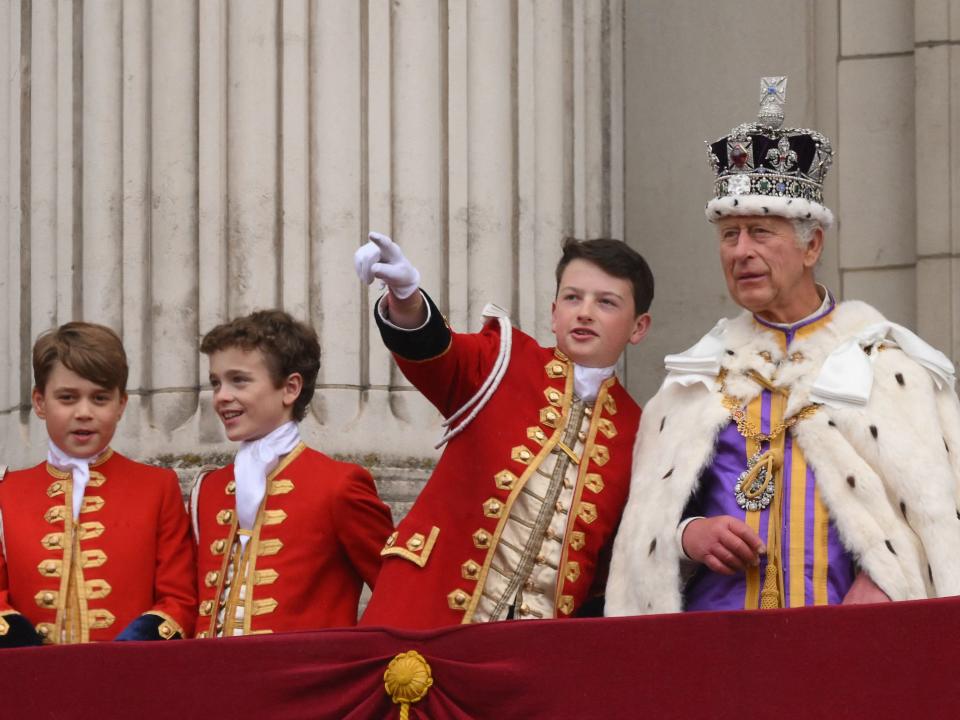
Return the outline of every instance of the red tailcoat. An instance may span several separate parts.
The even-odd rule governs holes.
[[[363,467],[336,461],[301,444],[286,456],[267,479],[267,488],[248,547],[250,554],[244,613],[244,634],[252,634],[355,625],[362,583],[374,587],[381,562],[378,551],[393,529],[389,508],[380,500],[370,474]],[[215,637],[221,592],[230,551],[237,533],[233,464],[200,477],[191,502],[198,536],[199,637]]]
[[[2,516],[3,555],[0,559],[0,612],[14,610],[23,614],[37,629],[46,642],[60,642],[72,555],[77,552],[74,581],[79,594],[81,641],[110,641],[138,616],[147,612],[159,615],[167,621],[159,632],[164,637],[173,630],[188,638],[194,630],[196,603],[193,542],[177,476],[172,470],[137,463],[109,449],[90,466],[90,477],[77,521],[72,518],[72,475],[44,463],[25,470],[9,472],[0,484],[0,512]]]
[[[432,476],[382,552],[385,557],[378,584],[360,624],[423,628],[470,622],[502,529],[514,502],[532,472],[555,447],[566,423],[573,396],[573,364],[558,350],[542,347],[522,332],[513,329],[509,367],[497,391],[467,429],[448,443]],[[628,493],[633,445],[641,410],[614,377],[604,382],[594,405],[565,534],[554,603],[559,617],[569,616],[603,586],[611,545]],[[446,417],[457,410],[482,386],[500,350],[500,327],[493,321],[479,334],[455,334],[447,326],[429,298],[431,319],[423,329],[405,333],[386,326],[375,310],[384,340],[404,374]]]

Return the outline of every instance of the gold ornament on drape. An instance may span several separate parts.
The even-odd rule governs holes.
[[[386,693],[390,696],[393,702],[400,705],[400,720],[409,720],[409,706],[423,699],[433,684],[432,671],[424,657],[414,650],[396,655],[390,662],[384,674],[384,684]]]

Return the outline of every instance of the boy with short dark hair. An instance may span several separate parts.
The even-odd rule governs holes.
[[[390,238],[375,233],[355,255],[356,272],[365,283],[380,278],[389,290],[375,305],[375,317],[384,340],[405,376],[445,415],[447,448],[414,506],[380,553],[387,559],[361,624],[418,627],[501,620],[563,617],[595,611],[604,582],[608,554],[628,491],[633,443],[641,410],[618,382],[613,371],[626,345],[638,343],[648,331],[654,278],[642,257],[622,242],[605,239],[566,242],[557,269],[557,293],[551,316],[558,347],[542,348],[532,338],[511,327],[505,312],[491,305],[484,312],[489,321],[479,334],[453,333],[430,298],[419,287],[420,275]]]
[[[0,485],[0,646],[72,643],[109,640],[148,640],[186,637],[193,633],[196,599],[193,546],[179,484],[174,471],[136,463],[108,447],[126,406],[127,359],[119,337],[106,326],[74,321],[39,336],[33,348],[34,388],[32,394],[34,411],[45,423],[49,438],[48,461],[29,469],[7,473]]]
[[[556,291],[558,295],[564,272],[571,262],[579,259],[595,265],[610,276],[629,281],[632,293],[636,315],[646,314],[653,300],[654,288],[654,279],[651,271],[645,260],[622,241],[610,239],[598,239],[582,241],[567,237],[562,246],[562,253],[555,270]]]
[[[380,566],[379,548],[393,529],[389,508],[380,500],[370,474],[360,466],[336,461],[302,443],[298,427],[313,395],[320,362],[320,346],[314,329],[279,310],[265,310],[219,325],[204,336],[200,350],[209,357],[214,407],[230,440],[242,442],[232,465],[199,475],[191,497],[193,523],[199,546],[197,574],[200,591],[198,637],[217,637],[355,625],[362,584],[374,586]]]

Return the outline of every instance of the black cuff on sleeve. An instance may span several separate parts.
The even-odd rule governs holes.
[[[128,624],[126,628],[114,639],[117,641],[148,641],[166,639],[181,639],[181,634],[177,632],[169,636],[161,635],[160,627],[166,621],[158,615],[147,613],[136,618]]]
[[[442,314],[427,293],[421,290],[420,291],[429,308],[429,318],[423,327],[412,330],[405,330],[392,327],[385,322],[381,316],[379,307],[382,296],[374,306],[374,317],[385,345],[390,351],[407,360],[422,361],[434,358],[444,353],[449,347],[451,340],[451,332]]]
[[[18,613],[13,613],[2,616],[7,630],[0,637],[0,648],[10,648],[17,647],[38,646],[42,644],[41,639],[33,625],[22,615]]]

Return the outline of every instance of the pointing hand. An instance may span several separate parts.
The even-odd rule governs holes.
[[[370,232],[369,241],[356,251],[354,255],[355,270],[361,281],[369,285],[375,278],[381,280],[395,297],[402,300],[410,296],[418,289],[420,282],[420,273],[405,257],[399,246],[387,236],[379,233]]]

